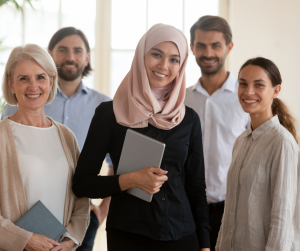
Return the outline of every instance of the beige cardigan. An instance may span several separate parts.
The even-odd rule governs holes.
[[[18,227],[14,223],[23,215],[28,211],[28,207],[20,173],[16,148],[12,132],[7,117],[0,124],[0,250],[15,251],[22,251],[31,237],[32,233]],[[76,198],[72,191],[72,179],[80,152],[74,135],[67,127],[51,120],[58,129],[59,134],[63,148],[65,152],[69,166],[69,171],[68,175],[63,224],[71,235],[81,244],[89,223],[89,198]],[[72,250],[76,250],[77,246]]]

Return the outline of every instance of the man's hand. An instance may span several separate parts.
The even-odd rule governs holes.
[[[55,247],[60,245],[60,244],[53,240],[43,235],[33,233],[33,234],[26,245],[25,248],[27,251],[34,251],[38,250],[43,251],[48,251]]]
[[[50,250],[51,251],[70,251],[74,248],[75,244],[74,241],[67,237],[66,236],[62,242],[61,242],[59,246],[57,246]]]
[[[210,251],[210,248],[204,248],[199,251]]]

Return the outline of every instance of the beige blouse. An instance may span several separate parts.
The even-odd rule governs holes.
[[[216,251],[276,251],[299,250],[299,241],[300,237],[299,228],[299,202],[296,203],[297,193],[298,172],[297,169],[299,148],[293,137],[280,123],[277,116],[275,116],[263,124],[253,131],[249,128],[237,138],[233,149],[232,162],[228,172],[227,183],[227,190],[225,202],[225,209],[216,247]]]

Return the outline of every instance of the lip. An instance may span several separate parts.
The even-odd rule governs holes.
[[[76,65],[63,65],[63,67],[70,70],[71,69],[75,69],[76,67]]]
[[[243,103],[248,106],[251,106],[256,104],[260,101],[259,100],[255,99],[242,99]]]
[[[25,94],[26,98],[30,100],[36,100],[40,98],[42,94],[42,93],[38,94]]]
[[[209,66],[211,66],[217,63],[218,60],[216,59],[211,60],[201,59],[201,61],[204,65]]]
[[[168,75],[155,71],[152,71],[154,77],[160,80],[161,80],[165,79]],[[166,75],[163,77],[159,76],[154,73],[156,73],[162,75]]]

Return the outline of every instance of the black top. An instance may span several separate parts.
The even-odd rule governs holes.
[[[73,191],[77,197],[102,198],[112,196],[107,222],[107,227],[115,228],[124,231],[144,235],[156,240],[176,240],[193,233],[196,229],[199,240],[200,248],[210,248],[208,210],[205,188],[206,189],[201,129],[199,117],[193,109],[186,107],[185,116],[181,123],[172,129],[168,130],[159,129],[149,124],[147,128],[130,128],[136,131],[166,144],[166,146],[161,165],[162,170],[167,170],[168,181],[163,184],[158,193],[154,194],[151,204],[120,190],[118,179],[119,175],[109,176],[98,176],[106,154],[109,153],[116,174],[126,133],[128,128],[117,123],[113,110],[113,102],[102,102],[97,109],[91,123],[89,130],[74,176]]]

